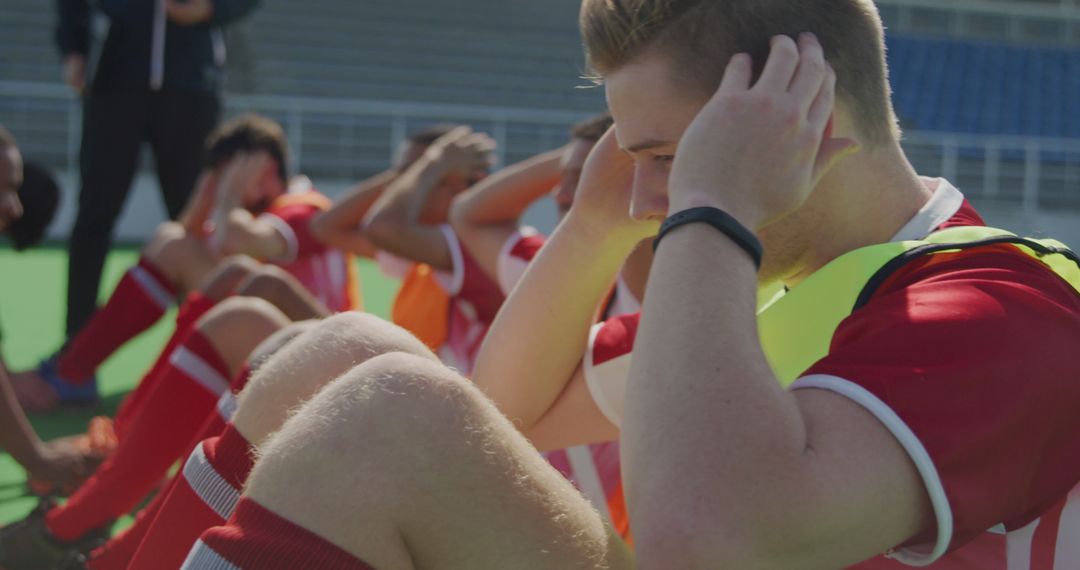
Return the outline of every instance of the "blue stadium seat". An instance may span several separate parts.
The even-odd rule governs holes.
[[[891,80],[896,108],[903,122],[917,129],[935,131],[1079,138],[1080,129],[1080,50],[1064,48],[1028,47],[1005,43],[892,35],[888,41]]]

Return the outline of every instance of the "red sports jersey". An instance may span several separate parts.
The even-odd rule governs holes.
[[[460,243],[453,229],[448,225],[440,225],[440,229],[443,233],[451,255],[452,267],[450,271],[436,271],[435,280],[450,298],[447,337],[438,354],[443,362],[467,376],[471,373],[476,355],[488,330],[505,298],[499,287],[481,268]],[[413,262],[380,250],[375,258],[383,273],[393,277],[404,277],[413,266]]]
[[[546,237],[533,228],[525,226],[520,228],[505,242],[500,251],[497,260],[497,270],[498,284],[505,295],[509,295],[513,288],[522,277],[529,264],[539,252],[546,241]]]
[[[808,369],[791,389],[826,389],[849,398],[878,417],[909,453],[929,492],[937,520],[937,527],[889,553],[855,566],[860,570],[885,570],[914,565],[943,570],[1059,570],[1080,568],[1080,392],[1075,366],[1067,356],[1080,342],[1080,298],[1070,286],[1036,260],[1008,245],[924,257],[903,267],[866,304],[841,323],[832,340],[830,354]],[[598,407],[616,423],[621,417],[623,396],[639,314],[612,319],[593,330],[586,374]],[[966,203],[938,228],[984,224],[972,208]]]
[[[332,311],[346,311],[360,308],[359,285],[352,257],[338,249],[327,246],[315,238],[310,229],[310,220],[330,206],[330,200],[312,188],[309,184],[291,184],[289,193],[277,198],[259,218],[270,223],[286,240],[288,247],[286,254],[280,258],[265,260],[278,265],[294,276],[309,291]]]

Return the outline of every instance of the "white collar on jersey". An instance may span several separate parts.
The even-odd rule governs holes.
[[[930,178],[922,177],[925,186],[933,192],[932,196],[907,224],[892,238],[892,242],[919,240],[924,238],[955,215],[963,204],[964,196],[954,185],[942,178]]]

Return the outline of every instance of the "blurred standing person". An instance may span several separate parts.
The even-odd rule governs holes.
[[[69,339],[84,325],[95,309],[105,257],[111,245],[114,226],[124,204],[136,170],[142,141],[149,142],[153,151],[158,178],[169,217],[176,220],[193,189],[202,165],[203,141],[218,122],[224,76],[225,50],[222,27],[249,14],[260,0],[98,0],[93,9],[89,0],[56,0],[59,13],[56,41],[63,58],[65,81],[83,98],[83,125],[80,158],[81,185],[77,216],[70,238],[66,333]],[[109,22],[108,32],[92,63],[90,56],[92,10],[100,10]]]

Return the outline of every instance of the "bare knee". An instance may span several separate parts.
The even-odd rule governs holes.
[[[278,267],[269,265],[263,267],[257,272],[247,277],[237,288],[237,294],[265,299],[278,307],[294,320],[330,317],[330,312],[325,305],[304,288],[294,276]]]
[[[213,257],[200,239],[189,234],[180,224],[173,222],[166,222],[159,225],[153,238],[143,249],[142,254],[168,275],[174,284],[186,290],[194,289],[214,265]]]
[[[245,255],[235,255],[227,258],[218,263],[214,268],[204,279],[199,288],[205,296],[215,299],[222,299],[233,293],[246,279],[260,271],[260,263]]]
[[[155,262],[162,264],[181,258],[187,250],[191,248],[195,240],[191,238],[183,226],[178,223],[169,221],[159,224],[152,238],[143,249],[142,254]]]
[[[292,323],[270,335],[253,350],[248,360],[252,372],[256,371],[266,360],[279,351],[290,342],[302,334],[311,330],[318,325],[319,320],[306,320]]]
[[[467,444],[462,434],[470,430],[483,429],[483,408],[490,405],[480,391],[451,370],[437,362],[411,354],[391,353],[376,357],[352,369],[328,385],[297,411],[277,434],[260,447],[260,470],[274,473],[274,486],[289,479],[293,472],[299,478],[302,465],[326,461],[349,465],[353,474],[361,475],[369,486],[391,485],[402,473],[394,467],[426,468],[435,456],[429,452],[450,453],[457,446]],[[254,474],[249,492],[254,496],[275,490],[261,487]],[[387,476],[387,481],[377,482],[369,478]]]
[[[436,357],[419,341],[399,327],[373,316],[362,313],[351,312],[339,314],[321,321],[318,325],[294,339],[260,366],[238,398],[239,407],[234,422],[249,441],[258,442],[281,426],[291,410],[304,403],[325,386],[355,367],[386,353],[406,353],[438,365]]]
[[[231,297],[218,304],[199,320],[196,327],[217,349],[229,368],[230,375],[235,375],[248,357],[258,345],[277,331],[287,326],[290,321],[270,304],[259,299],[239,297]]]
[[[317,330],[325,332],[329,336],[341,339],[348,343],[360,358],[359,363],[380,355],[391,353],[403,353],[423,357],[438,363],[437,358],[432,351],[412,334],[401,327],[382,318],[361,311],[352,311],[337,314],[322,321]]]

